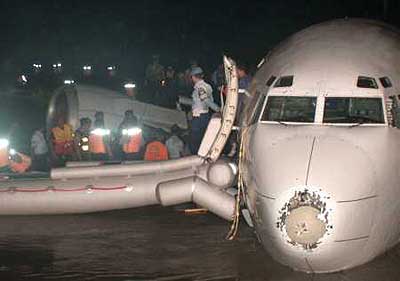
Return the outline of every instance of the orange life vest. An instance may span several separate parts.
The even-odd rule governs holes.
[[[71,126],[67,124],[66,123],[62,129],[57,126],[52,129],[53,138],[54,150],[57,155],[71,155],[73,152],[73,131]]]
[[[9,152],[8,147],[6,147],[1,149],[0,150],[0,168],[4,167],[9,165]]]
[[[155,161],[168,160],[168,150],[166,146],[162,143],[158,141],[154,141],[147,144],[144,159],[148,161]]]
[[[30,157],[20,153],[17,153],[20,159],[20,161],[10,160],[9,163],[10,167],[13,172],[19,173],[23,173],[27,171],[31,166],[32,161],[31,161]]]
[[[104,137],[100,135],[98,135],[91,133],[89,137],[89,148],[91,153],[98,154],[104,154],[108,151],[106,151],[106,147],[104,141]]]
[[[122,148],[123,152],[126,153],[136,153],[140,151],[141,143],[142,139],[142,135],[142,134],[140,133],[136,134],[128,137],[130,138],[125,142],[123,143]]]

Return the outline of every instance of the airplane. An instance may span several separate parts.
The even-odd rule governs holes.
[[[256,231],[265,248],[276,260],[297,270],[316,273],[340,271],[366,263],[395,245],[399,241],[400,189],[400,113],[399,109],[400,49],[400,32],[393,27],[380,22],[361,19],[339,19],[311,26],[293,35],[281,43],[268,54],[260,64],[254,79],[250,97],[241,117],[243,124],[241,137],[243,154],[239,166],[242,173],[246,204],[252,216]]]
[[[359,19],[341,19],[314,25],[293,35],[273,49],[260,63],[251,87],[243,99],[245,109],[236,113],[239,93],[235,62],[224,57],[227,80],[227,97],[222,114],[212,117],[197,155],[161,162],[124,163],[117,165],[93,165],[52,169],[50,179],[0,181],[0,215],[7,215],[84,213],[159,204],[168,206],[192,201],[232,223],[229,239],[234,237],[239,225],[241,201],[244,201],[243,214],[249,213],[248,221],[266,250],[278,261],[296,270],[314,273],[341,271],[366,263],[396,244],[399,238],[400,205],[397,199],[399,195],[400,149],[400,118],[398,86],[400,54],[400,33],[392,27],[379,22]],[[221,154],[233,127],[237,116],[239,120],[240,149],[238,162],[222,159]],[[81,108],[56,100],[80,101],[80,95],[71,90],[56,96],[50,105],[68,104],[65,113],[68,118],[79,117]],[[235,198],[225,190],[235,185],[237,177],[238,194]],[[55,113],[50,109],[49,118]],[[107,100],[103,107],[107,111]]]

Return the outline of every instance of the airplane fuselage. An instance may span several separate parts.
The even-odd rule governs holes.
[[[400,78],[398,66],[400,62],[400,37],[396,31],[380,23],[360,20],[338,20],[311,27],[292,36],[271,52],[256,74],[247,107],[242,135],[244,151],[242,159],[246,202],[252,216],[256,231],[265,248],[275,259],[298,270],[310,272],[333,272],[353,267],[367,262],[397,243],[400,235],[400,206],[398,199],[400,192],[400,132],[397,117],[398,89]]]

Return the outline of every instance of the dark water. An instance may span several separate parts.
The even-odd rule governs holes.
[[[396,248],[372,263],[347,272],[315,276],[296,272],[273,261],[262,248],[249,228],[242,224],[239,238],[235,241],[223,240],[229,226],[226,222],[210,215],[185,216],[171,209],[164,209],[157,207],[75,216],[21,217],[0,217],[0,281],[19,280],[161,280],[272,280],[280,281],[299,280],[331,281],[347,280],[400,280],[400,249]]]

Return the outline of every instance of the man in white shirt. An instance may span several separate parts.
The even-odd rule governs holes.
[[[47,142],[45,136],[45,131],[44,129],[40,129],[35,131],[33,135],[31,140],[32,170],[37,171],[47,171],[49,170],[48,159],[48,154],[49,150]]]

